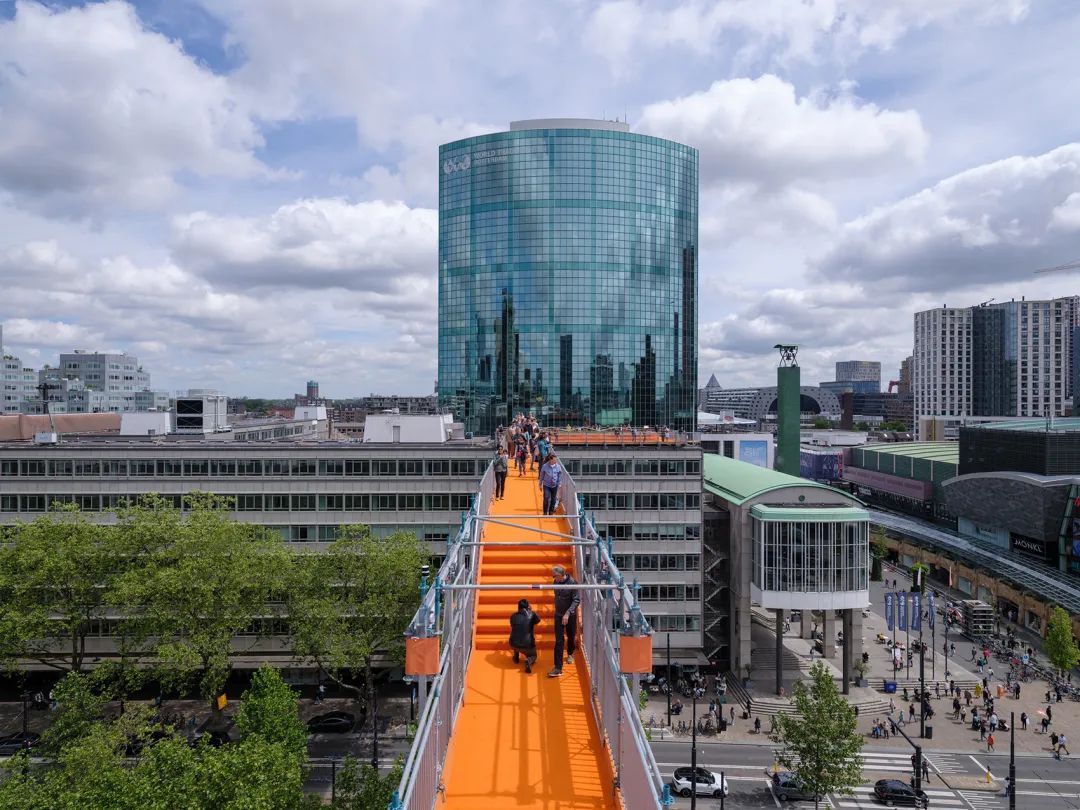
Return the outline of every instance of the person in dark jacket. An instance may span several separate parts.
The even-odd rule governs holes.
[[[518,610],[510,616],[510,645],[513,650],[513,660],[515,664],[519,663],[521,654],[525,655],[525,672],[530,674],[536,661],[537,655],[534,632],[534,628],[540,621],[539,616],[531,610],[529,603],[525,598],[518,601]]]
[[[577,609],[580,603],[580,596],[577,589],[555,589],[554,596],[555,618],[555,635],[554,668],[548,673],[548,677],[558,677],[562,675],[564,644],[567,654],[567,664],[574,664],[573,655],[576,649]],[[578,584],[562,565],[554,565],[552,571],[554,584],[561,585]]]
[[[509,461],[506,448],[504,446],[500,446],[493,462],[493,470],[495,477],[495,491],[494,495],[496,499],[503,499],[505,492],[505,484],[508,472]]]

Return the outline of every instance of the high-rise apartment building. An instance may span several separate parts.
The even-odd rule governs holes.
[[[1050,300],[1032,301],[1021,300],[956,309],[944,308],[916,313],[913,364],[913,383],[916,416],[997,416],[1038,417],[1064,414],[1066,400],[1072,396],[1071,362],[1074,328],[1080,324],[1080,297],[1074,296]]]
[[[626,123],[577,119],[514,121],[508,131],[459,140],[440,147],[439,248],[439,397],[470,433],[488,434],[518,412],[530,412],[547,424],[656,425],[694,429],[697,392],[697,284],[698,152],[689,146],[630,132]]]
[[[914,361],[913,356],[909,356],[901,362],[897,384],[897,393],[903,396],[910,396],[913,390],[912,379],[912,368]]]

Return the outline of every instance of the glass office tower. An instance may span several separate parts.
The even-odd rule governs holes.
[[[510,131],[464,139],[440,147],[439,248],[439,398],[472,433],[489,434],[518,412],[531,413],[546,425],[651,425],[692,431],[696,416],[697,346],[698,150],[675,142],[631,133],[625,123],[572,119],[512,122]]]

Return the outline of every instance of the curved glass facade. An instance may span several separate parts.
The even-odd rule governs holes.
[[[456,141],[440,147],[439,270],[439,396],[469,431],[487,435],[517,412],[531,413],[547,425],[652,425],[692,431],[696,412],[697,352],[698,152],[672,141],[630,133],[624,124],[573,120],[514,123],[509,131]]]

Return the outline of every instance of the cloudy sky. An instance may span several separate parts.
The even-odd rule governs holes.
[[[216,386],[232,394],[287,396],[314,376],[328,395],[430,392],[436,372],[437,145],[459,137],[506,128],[509,120],[538,117],[627,117],[632,129],[687,142],[701,149],[701,382],[714,372],[725,387],[769,383],[776,341],[801,343],[804,380],[830,379],[835,359],[881,359],[888,380],[911,348],[912,312],[929,307],[1080,293],[1078,273],[1032,276],[1032,269],[1080,258],[1080,75],[1075,62],[1080,16],[1076,0],[498,0],[160,0],[71,3],[0,0],[0,313],[6,349],[36,366],[71,348],[122,349],[139,355],[159,387]]]

